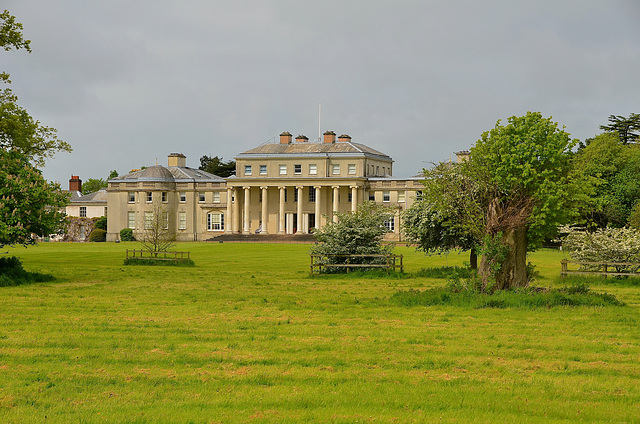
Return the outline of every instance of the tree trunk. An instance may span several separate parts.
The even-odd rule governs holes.
[[[472,247],[470,251],[469,261],[470,263],[470,268],[474,270],[477,270],[478,268],[478,260],[477,253],[474,247]]]
[[[526,287],[528,283],[526,264],[526,250],[527,246],[526,239],[526,228],[521,227],[509,230],[502,236],[502,241],[507,249],[506,256],[499,269],[495,277],[496,281],[496,289],[501,290],[509,289],[517,287]]]

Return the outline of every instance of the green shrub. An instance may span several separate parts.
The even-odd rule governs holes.
[[[17,257],[13,256],[14,257],[0,257],[0,287],[14,286],[31,283],[53,281],[54,277],[50,275],[25,271],[20,261]]]
[[[180,266],[189,267],[196,266],[192,259],[186,258],[174,260],[164,260],[148,258],[128,258],[124,260],[124,265],[136,265],[159,266]]]
[[[136,240],[133,234],[133,230],[130,228],[125,228],[121,230],[120,231],[120,240],[123,241],[134,241]]]
[[[440,287],[422,291],[412,290],[396,292],[390,299],[391,303],[400,306],[423,306],[448,305],[478,308],[536,308],[540,307],[547,308],[561,306],[625,306],[612,294],[591,292],[588,286],[581,285],[558,289],[548,289],[531,287],[497,291],[492,294],[482,293],[474,287],[463,288],[450,286]]]
[[[99,218],[95,221],[95,228],[101,229],[106,231],[107,229],[107,218],[108,217],[104,216]]]
[[[106,231],[98,228],[95,228],[91,233],[89,237],[89,241],[92,242],[105,242],[106,240]]]

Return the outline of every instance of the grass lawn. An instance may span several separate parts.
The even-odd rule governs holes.
[[[157,423],[422,422],[593,422],[640,423],[640,285],[601,281],[591,288],[615,294],[627,307],[584,307],[476,309],[449,306],[405,307],[392,305],[388,299],[399,290],[420,289],[446,284],[444,280],[411,276],[423,267],[462,265],[468,256],[429,257],[402,246],[395,251],[404,255],[408,278],[335,276],[309,277],[308,245],[235,244],[193,243],[179,245],[176,250],[189,250],[196,267],[123,266],[124,251],[136,243],[105,243],[83,244],[45,243],[36,247],[8,249],[22,260],[26,270],[54,274],[55,282],[0,288],[0,423]],[[562,252],[542,251],[530,257],[542,275],[536,285],[557,286]]]

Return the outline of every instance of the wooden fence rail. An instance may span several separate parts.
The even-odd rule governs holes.
[[[157,252],[152,251],[148,250],[135,250],[126,249],[126,258],[128,259],[132,258],[149,259],[157,260],[176,261],[186,259],[190,259],[190,252],[165,251]]]
[[[404,271],[403,263],[403,255],[396,255],[392,254],[388,255],[377,254],[337,255],[310,254],[311,263],[310,266],[310,275],[314,275],[314,269],[317,268],[317,272],[321,272],[323,268],[346,268],[347,274],[353,268],[385,268],[387,271],[392,270],[400,269],[400,273]],[[358,262],[358,258],[379,258],[383,260],[378,263],[352,263],[352,259]],[[346,258],[345,263],[328,263],[330,258]]]
[[[581,275],[601,275],[606,277],[609,276],[640,276],[640,263],[616,262],[599,262],[577,261],[571,261],[564,259],[561,262],[561,277],[564,278],[565,276],[574,274]],[[578,265],[580,269],[569,269],[569,264]]]

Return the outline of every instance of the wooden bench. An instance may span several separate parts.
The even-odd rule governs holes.
[[[599,275],[607,277],[608,276],[640,276],[640,263],[616,262],[600,262],[578,261],[571,261],[564,259],[561,262],[561,277],[563,278],[568,275]],[[580,268],[576,270],[569,269],[569,264],[578,265]],[[628,270],[621,271],[622,267],[628,268]],[[594,269],[584,269],[587,267],[590,267]]]
[[[126,259],[147,259],[165,261],[177,261],[186,259],[190,259],[190,252],[186,252],[166,251],[155,252],[148,250],[132,250],[126,249]]]
[[[323,268],[346,268],[347,274],[351,269],[358,268],[383,268],[387,270],[387,272],[392,269],[395,270],[399,268],[401,273],[403,270],[403,255],[396,255],[392,254],[388,255],[375,254],[335,255],[310,254],[311,259],[310,270],[310,275],[314,275],[314,269],[317,268],[317,272],[321,272]],[[384,260],[379,263],[351,263],[352,260],[357,258],[380,258]],[[331,258],[346,258],[345,263],[326,263]]]

